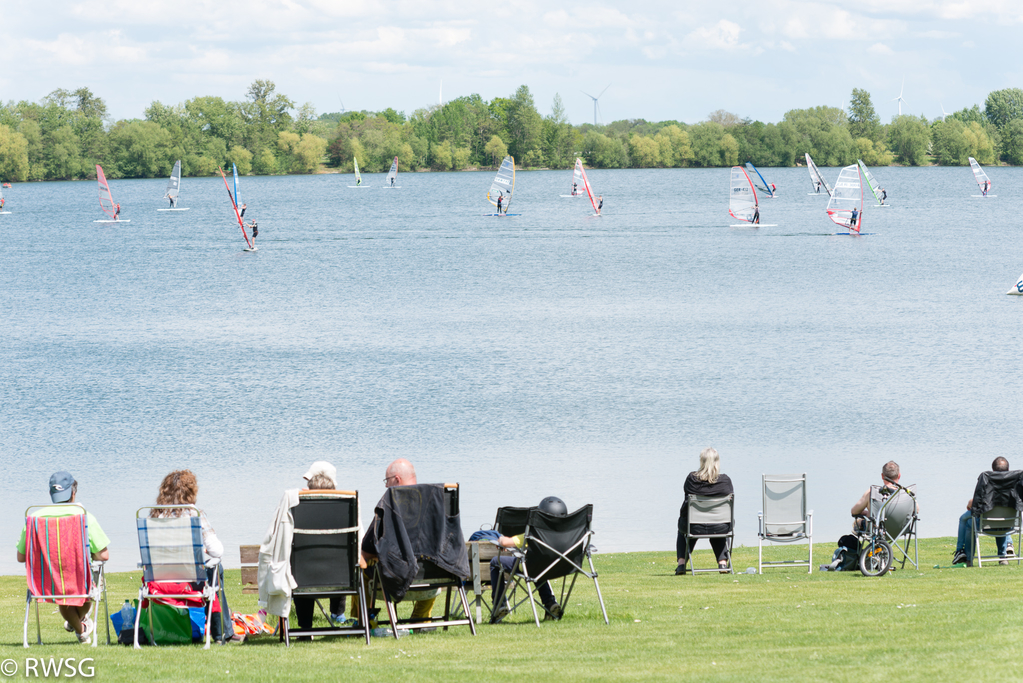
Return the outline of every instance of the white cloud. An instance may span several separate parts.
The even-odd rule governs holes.
[[[882,43],[875,43],[868,48],[867,52],[874,55],[891,55],[895,53],[891,48],[886,45]]]
[[[723,19],[712,26],[701,27],[685,36],[683,43],[687,48],[698,49],[709,49],[732,50],[748,47],[739,43],[739,37],[742,30],[739,25],[727,20]]]

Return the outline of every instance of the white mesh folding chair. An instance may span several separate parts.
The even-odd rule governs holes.
[[[139,649],[139,630],[143,600],[154,601],[163,601],[167,598],[202,600],[206,605],[205,649],[209,649],[211,640],[210,635],[213,604],[219,589],[217,571],[212,572],[212,579],[208,576],[205,564],[201,525],[202,511],[194,506],[173,505],[169,506],[147,506],[137,510],[137,526],[141,558],[139,566],[143,571],[142,585],[139,590],[139,608],[136,612],[134,631],[134,648]],[[150,582],[187,583],[198,584],[200,590],[186,593],[151,593],[149,586]],[[181,516],[150,517],[152,510],[184,510],[188,513]],[[149,633],[153,635],[152,610],[149,610]],[[154,635],[152,645],[158,645]]]
[[[770,475],[764,474],[762,478],[763,510],[758,513],[758,535],[759,541],[758,570],[761,575],[764,567],[796,567],[807,566],[809,574],[812,570],[812,510],[807,510],[806,473],[787,475]],[[795,560],[763,562],[763,546],[765,541],[771,543],[790,543],[804,541],[807,542],[808,560]]]
[[[726,543],[727,571],[734,574],[734,569],[732,565],[732,543],[734,539],[734,493],[723,497],[710,497],[688,494],[687,526],[685,536],[686,544],[691,539],[701,539],[724,538]],[[704,527],[728,524],[728,531],[717,533],[698,533],[694,531],[694,527],[699,525]],[[715,563],[714,568],[702,569],[697,569],[691,552],[689,554],[690,569],[694,575],[699,572],[708,572],[719,573],[722,568]]]
[[[1023,528],[1020,511],[1013,507],[1001,506],[995,506],[990,510],[979,515],[974,515],[971,520],[975,539],[975,558],[979,567],[983,566],[983,560],[993,561],[991,560],[1003,561],[1014,559],[1018,564],[1023,557],[1018,556],[1010,557],[995,555],[982,555],[980,541],[982,535],[986,536],[999,537],[1017,535],[1016,548],[1023,547],[1021,528]]]
[[[900,568],[904,567],[907,559],[915,568],[919,568],[917,526],[919,519],[915,495],[916,485],[905,486],[894,493],[884,493],[889,490],[874,484],[871,488],[870,499],[871,514],[881,526],[884,532],[884,538],[892,548],[891,562],[900,561]]]
[[[25,617],[23,628],[23,646],[28,649],[28,624],[32,604],[36,605],[37,644],[42,644],[38,602],[55,602],[59,604],[73,604],[89,599],[92,604],[89,616],[97,627],[91,638],[91,646],[98,646],[98,611],[101,597],[104,604],[107,644],[110,645],[109,617],[103,561],[91,561],[88,539],[88,518],[84,507],[76,503],[30,506],[26,511],[26,531],[25,546],[27,590]],[[70,514],[63,516],[43,516],[34,514],[45,508],[50,509],[68,506]]]

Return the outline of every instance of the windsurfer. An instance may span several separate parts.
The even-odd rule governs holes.
[[[249,224],[252,233],[251,238],[252,246],[255,247],[255,241],[258,234],[258,227],[257,222],[253,219]]]
[[[572,190],[572,195],[575,196],[579,194],[577,187],[577,183],[573,181]]]
[[[881,199],[880,203],[883,204],[887,197],[886,191],[884,188],[880,188],[881,194]]]
[[[820,189],[821,185],[820,181],[818,180],[816,184],[816,193],[819,194]]]
[[[175,208],[176,204],[176,198],[168,195],[169,202],[170,204],[170,208]]]
[[[119,202],[115,207],[115,211],[114,215],[115,221],[119,220],[119,216],[121,212],[121,208]]]
[[[501,215],[502,211],[503,201],[504,201],[503,192],[499,195],[497,202],[497,211],[498,215]]]
[[[602,194],[598,199],[597,213],[598,215],[600,214],[602,209],[603,203]]]
[[[857,220],[859,215],[859,211],[854,207],[851,213],[850,228],[856,228],[857,224]]]
[[[0,211],[2,211],[5,203],[5,198],[0,197]]]
[[[984,197],[986,197],[988,192],[989,186],[990,185],[989,181],[985,181],[982,189],[982,193]]]
[[[248,205],[243,203],[239,208],[240,213],[239,216],[240,218],[244,218],[245,211]]]
[[[395,181],[395,177],[393,176],[391,176],[390,181],[390,185],[393,189]]]
[[[771,186],[771,193],[773,196],[776,192],[776,185],[772,183]]]
[[[754,224],[759,224],[760,218],[759,209],[758,205],[754,207],[754,212],[753,217],[751,222]]]

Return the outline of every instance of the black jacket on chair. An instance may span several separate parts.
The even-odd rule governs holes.
[[[978,516],[989,511],[996,506],[1004,506],[1023,511],[1023,492],[1020,487],[1023,483],[1023,469],[1005,472],[993,471],[982,472],[978,477],[973,499],[972,512],[974,516]]]
[[[375,516],[362,543],[363,551],[378,555],[383,585],[389,596],[395,601],[402,600],[420,570],[420,560],[428,562],[443,571],[462,579],[470,575],[465,543],[458,514],[446,515],[443,484],[423,484],[388,488],[374,509]]]

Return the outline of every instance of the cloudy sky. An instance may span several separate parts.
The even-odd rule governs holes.
[[[806,0],[731,1],[723,3],[668,0],[561,2],[521,0],[488,3],[457,0],[82,0],[46,0],[41,4],[0,0],[0,101],[39,100],[54,89],[86,86],[106,101],[113,119],[140,117],[154,99],[172,105],[203,94],[241,101],[254,78],[269,79],[298,104],[309,102],[320,112],[350,109],[411,111],[437,103],[443,82],[444,100],[478,92],[484,99],[511,95],[520,84],[529,85],[541,113],[548,114],[554,94],[560,93],[572,123],[593,121],[593,102],[582,91],[599,95],[602,121],[636,118],[698,122],[718,108],[767,122],[779,121],[788,109],[822,105],[845,106],[854,86],[868,90],[883,121],[898,113],[895,101],[905,78],[904,112],[931,116],[982,103],[990,90],[1023,86],[1019,41],[1023,24],[1023,4],[1017,0],[861,0],[841,3]]]

